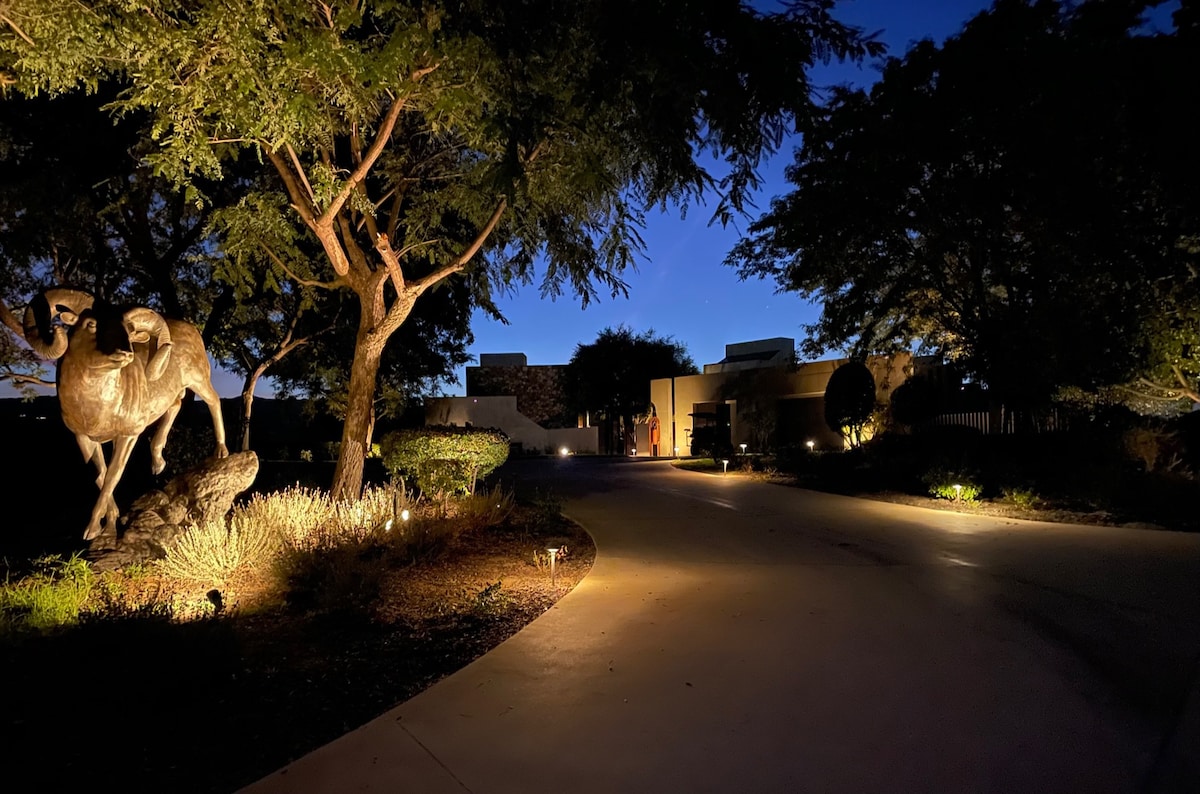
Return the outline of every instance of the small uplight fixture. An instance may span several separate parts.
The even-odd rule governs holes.
[[[811,440],[806,441],[806,445],[810,453],[814,451],[815,441]]]
[[[955,491],[955,500],[960,502],[961,498],[962,485],[957,483],[952,486]]]
[[[747,443],[742,443],[740,444],[739,444],[741,451],[742,454],[745,455],[747,447]]]
[[[729,462],[729,460],[727,459],[722,459],[721,461],[723,465],[723,474],[727,474],[727,470]]]
[[[560,456],[565,457],[570,456],[570,451],[568,447],[564,446],[559,449]]]
[[[552,587],[556,587],[556,560],[558,552],[560,551],[560,547],[548,547],[547,549],[550,559],[550,566],[552,581]]]

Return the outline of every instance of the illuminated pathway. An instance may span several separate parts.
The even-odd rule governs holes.
[[[758,792],[1200,792],[1200,536],[1155,531],[1035,523],[961,515],[674,470],[666,462],[564,460],[525,461],[514,470],[519,484],[552,483],[570,514],[593,534],[599,552],[590,575],[555,607],[496,650],[376,720],[245,790],[255,792],[586,793]]]

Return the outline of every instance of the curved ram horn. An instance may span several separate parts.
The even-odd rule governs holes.
[[[68,345],[67,334],[61,326],[54,325],[55,320],[61,318],[66,325],[74,325],[81,313],[93,305],[94,297],[85,291],[62,288],[52,288],[41,291],[26,308],[23,321],[23,330],[26,341],[36,353],[50,359],[57,359],[65,353]]]
[[[128,330],[131,343],[146,343],[153,337],[155,344],[155,351],[146,366],[146,376],[149,381],[156,381],[161,377],[170,359],[172,342],[167,323],[161,315],[151,309],[140,307],[131,309],[124,314],[123,321]]]

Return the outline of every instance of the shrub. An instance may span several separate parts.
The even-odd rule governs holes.
[[[977,500],[983,489],[970,475],[935,469],[927,473],[923,479],[928,486],[930,495],[942,499],[971,503]]]
[[[160,571],[166,576],[186,582],[223,589],[239,575],[261,568],[268,562],[279,545],[281,535],[275,527],[236,510],[227,523],[224,519],[211,520],[190,528],[166,549],[166,557],[157,563]]]
[[[395,431],[386,435],[380,442],[381,456],[385,467],[394,478],[413,477],[422,492],[432,495],[468,492],[473,493],[478,480],[486,477],[507,460],[509,452],[509,440],[501,430],[448,427],[427,427]]]
[[[864,440],[864,429],[875,411],[876,385],[874,377],[868,368],[862,362],[850,361],[835,369],[828,381],[824,395],[824,413],[826,424],[833,430],[839,433],[854,446],[860,446]]]
[[[1041,504],[1042,500],[1032,489],[1017,487],[1004,487],[1002,491],[1003,498],[1018,507],[1026,509],[1032,509]]]
[[[508,519],[514,509],[514,497],[512,493],[497,486],[490,490],[465,496],[459,499],[456,504],[456,512],[463,524],[463,531],[470,532],[502,524]]]
[[[26,630],[44,632],[76,622],[95,585],[95,575],[88,562],[76,554],[65,560],[58,556],[37,558],[34,562],[34,571],[15,582],[5,582],[0,588],[0,635]]]

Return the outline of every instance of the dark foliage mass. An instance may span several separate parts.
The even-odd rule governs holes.
[[[824,410],[825,422],[831,429],[849,439],[854,446],[861,444],[863,427],[869,420],[875,409],[876,401],[876,386],[874,376],[864,363],[851,361],[838,367],[831,375],[824,394]]]
[[[1200,112],[1200,87],[1186,76],[1200,72],[1194,5],[1184,2],[1172,31],[1152,33],[1140,24],[1149,3],[1000,0],[940,46],[925,40],[886,62],[880,81],[869,90],[837,89],[787,171],[794,190],[776,201],[727,259],[746,277],[763,277],[823,303],[805,346],[808,353],[849,346],[860,354],[921,345],[950,359],[1013,407],[1040,406],[1067,386],[1093,393],[1109,385],[1128,398],[1177,406],[1197,399],[1200,274],[1200,161],[1192,121]]]

